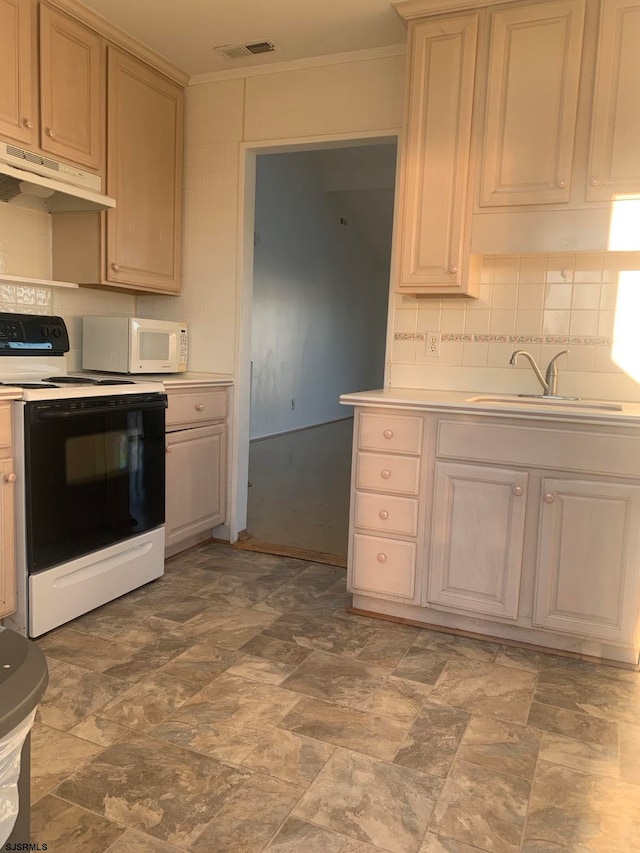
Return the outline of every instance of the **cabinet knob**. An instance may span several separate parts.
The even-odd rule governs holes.
[[[383,552],[379,552],[377,556],[377,561],[380,563],[385,563],[387,559],[387,556]]]
[[[115,263],[113,263],[111,264],[111,268],[114,272],[118,272],[120,268],[119,264]]]
[[[23,126],[28,129],[33,129],[33,121],[25,117],[22,121]]]
[[[449,273],[454,274],[458,272],[458,267],[455,265],[450,265],[448,269]]]
[[[548,492],[544,494],[543,499],[544,502],[549,504],[554,502],[555,498],[555,497],[554,493]]]
[[[391,474],[391,472],[387,469],[383,469],[380,474],[381,478],[386,480],[390,478]]]
[[[54,128],[46,128],[46,130],[45,132],[48,137],[53,139],[54,137],[55,139],[55,133],[53,129]]]
[[[393,431],[390,429],[385,429],[383,432],[383,437],[386,439],[391,439],[393,436]]]
[[[601,185],[601,180],[596,178],[592,178],[590,182],[592,187],[597,187]]]
[[[17,478],[16,474],[12,472],[13,473],[6,474],[4,478],[7,483],[15,483]]]
[[[166,453],[171,453],[173,449],[173,446],[171,445],[166,445]]]
[[[524,491],[523,487],[520,485],[513,485],[512,490],[513,495],[518,496],[522,496]]]
[[[195,409],[200,412],[204,410],[204,404],[200,403],[199,403],[195,405]]]
[[[566,187],[566,181],[560,180],[559,179],[556,183],[557,187],[562,189]]]
[[[383,520],[387,520],[389,517],[389,512],[385,510],[381,510],[379,513],[379,518]]]

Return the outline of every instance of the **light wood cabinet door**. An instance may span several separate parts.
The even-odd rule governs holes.
[[[95,33],[45,4],[40,5],[40,94],[41,116],[40,146],[53,156],[63,158],[95,170],[101,168],[103,117],[106,108],[104,96],[103,47],[101,38]]]
[[[640,89],[640,3],[627,0],[605,0],[602,4],[598,56],[594,93],[587,198],[591,200],[607,200],[619,193],[640,193],[640,111],[637,106]]]
[[[522,6],[500,8],[490,13],[490,38],[480,196],[480,206],[490,206],[563,203],[569,202],[584,23],[585,0],[558,0]]]
[[[433,518],[431,536],[428,602],[476,613],[512,619],[517,618],[524,535],[527,481],[527,474],[517,470],[455,463],[436,463]]]
[[[33,96],[32,43],[32,9],[31,0],[0,0],[0,135],[30,147],[35,143],[37,118]]]
[[[468,214],[468,187],[478,21],[478,14],[434,20],[420,20],[410,24],[409,46],[409,89],[405,119],[406,132],[401,159],[399,205],[395,228],[399,256],[396,289],[408,294],[469,295],[476,283],[470,273],[470,220]]]
[[[574,480],[546,479],[543,483],[543,501],[540,527],[534,624],[552,630],[606,640],[633,643],[637,640],[639,591],[640,527],[640,486]]]
[[[180,291],[180,271],[182,216],[183,119],[183,89],[138,60],[110,46],[108,53],[107,121],[108,125],[107,168],[107,193],[117,199],[117,208],[106,212],[106,281],[145,291],[175,293]]]
[[[15,553],[14,513],[14,491],[13,481],[15,477],[12,460],[2,458],[0,462],[0,619],[16,610],[16,576]]]
[[[166,543],[167,547],[205,530],[214,528],[224,521],[225,511],[226,445],[226,426],[221,424],[168,433],[166,437]]]

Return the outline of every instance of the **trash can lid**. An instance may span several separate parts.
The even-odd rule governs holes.
[[[45,657],[36,644],[11,630],[0,627],[0,737],[2,737],[22,722],[37,705],[45,691],[48,681],[48,671]]]

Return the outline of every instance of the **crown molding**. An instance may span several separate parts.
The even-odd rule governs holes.
[[[397,14],[405,21],[409,21],[442,13],[449,13],[477,9],[500,4],[504,4],[505,0],[400,0],[391,3]]]

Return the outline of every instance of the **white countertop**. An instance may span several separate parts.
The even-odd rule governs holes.
[[[340,404],[373,407],[396,407],[430,411],[454,411],[467,414],[477,413],[498,416],[586,422],[609,424],[640,424],[640,403],[585,400],[552,402],[544,399],[530,398],[496,392],[435,390],[406,388],[388,388],[340,395]]]
[[[0,401],[6,401],[10,400],[21,399],[23,395],[22,389],[17,387],[9,386],[0,387]]]
[[[233,384],[233,378],[232,374],[199,372],[193,371],[174,374],[118,374],[82,370],[74,371],[71,375],[115,378],[119,376],[124,380],[144,382],[160,382],[167,388],[179,386],[186,387],[207,385],[208,386],[229,386]]]

